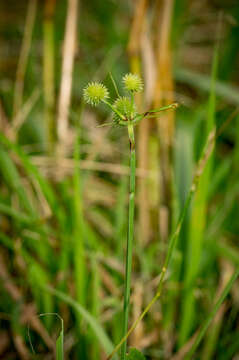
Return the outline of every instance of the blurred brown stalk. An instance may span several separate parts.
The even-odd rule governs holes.
[[[68,117],[71,99],[72,83],[74,60],[76,49],[77,20],[78,10],[78,0],[68,0],[68,7],[66,23],[64,43],[63,46],[62,76],[61,81],[58,109],[57,128],[57,133],[59,141],[60,151],[64,153],[64,149],[67,142],[68,134]]]
[[[131,71],[142,75],[143,71],[145,86],[145,100],[139,95],[136,100],[141,111],[144,106],[157,108],[171,104],[174,100],[174,90],[172,72],[170,42],[170,33],[173,5],[173,0],[156,1],[155,6],[155,16],[152,24],[149,24],[147,17],[147,11],[149,4],[147,0],[139,0],[135,2],[135,7],[129,39],[128,50]],[[171,228],[172,206],[172,151],[174,132],[174,111],[166,112],[157,119],[157,123],[159,140],[159,164],[155,164],[149,163],[150,129],[154,123],[146,119],[140,123],[138,131],[138,165],[140,169],[147,170],[151,165],[155,168],[159,167],[160,175],[160,184],[157,197],[159,200],[159,226],[160,236],[162,240],[166,241]],[[138,227],[138,234],[139,242],[145,245],[150,239],[150,230],[151,226],[150,211],[150,203],[148,189],[148,185],[145,179],[140,179],[138,183],[138,208],[139,212]]]
[[[45,0],[44,5],[44,11],[43,34],[43,71],[44,103],[45,108],[44,111],[44,121],[46,136],[46,147],[49,153],[52,153],[54,150],[54,145],[56,140],[55,123],[55,52],[54,29],[54,16],[55,12],[56,0]]]
[[[135,2],[135,8],[129,40],[128,46],[128,50],[131,72],[141,75],[141,60],[140,55],[141,45],[141,41],[145,24],[148,1],[146,0],[140,0]],[[147,182],[143,179],[138,180],[138,209],[139,213],[138,230],[138,237],[141,244],[145,244],[149,240],[150,226],[149,207],[147,189]],[[148,166],[148,137],[149,129],[147,120],[143,120],[139,125],[137,142],[138,144],[138,166],[140,169],[147,170]],[[141,94],[137,94],[136,101],[139,109],[142,110],[143,98]]]
[[[32,35],[35,21],[37,6],[37,0],[29,0],[28,5],[24,31],[23,39],[17,67],[15,85],[14,89],[13,110],[13,116],[15,117],[20,109],[23,101],[24,81],[30,51],[32,39]]]
[[[147,0],[137,0],[135,4],[133,17],[128,46],[128,50],[131,72],[136,73],[144,77],[145,89],[145,98],[137,95],[136,100],[138,107],[141,111],[151,107],[157,108],[173,103],[173,84],[171,64],[170,37],[170,32],[173,4],[173,0],[158,1],[154,4],[155,8],[155,15],[151,24],[147,17],[148,9],[150,5]],[[159,209],[159,227],[160,237],[162,241],[166,241],[170,232],[172,212],[172,150],[174,131],[174,113],[170,111],[163,114],[157,120],[158,134],[159,144],[155,144],[153,135],[151,139],[150,131],[153,129],[154,121],[144,120],[139,124],[137,141],[138,147],[138,166],[141,171],[155,170],[159,170],[160,185],[158,189],[158,183],[156,178],[153,182],[155,199],[151,202],[148,189],[148,179],[142,178],[138,179],[138,225],[137,238],[141,246],[145,246],[150,241],[152,221],[150,211],[152,206],[159,200],[157,204],[157,214]],[[142,322],[132,335],[131,344],[139,344],[143,338],[143,325]],[[143,301],[135,303],[137,310],[134,315],[135,319],[142,309]]]
[[[173,0],[165,0],[163,1],[157,1],[155,16],[155,31],[156,35],[155,44],[155,53],[157,65],[157,74],[153,100],[154,108],[157,108],[168,105],[174,102],[173,89],[172,67],[171,62],[170,35],[171,23],[173,7]],[[160,204],[160,212],[159,216],[161,240],[165,241],[168,237],[171,228],[172,206],[172,151],[174,132],[174,111],[169,111],[160,116],[157,121],[159,141],[160,146],[159,151],[160,175],[160,188],[159,192]]]
[[[140,0],[135,3],[135,8],[128,46],[128,50],[131,72],[141,75],[141,65],[140,52],[142,33],[144,26],[148,2],[147,0]],[[144,178],[138,180],[138,209],[139,213],[138,230],[137,232],[139,241],[142,246],[149,239],[149,224],[150,220],[149,215],[149,207],[147,193],[147,184]],[[148,122],[144,120],[139,125],[137,144],[138,144],[138,166],[140,170],[146,171],[148,167]],[[136,331],[132,334],[132,338],[130,340],[131,344],[139,344],[143,335],[143,323],[141,322]],[[142,300],[137,303],[137,297],[134,297],[134,308],[135,310],[133,315],[134,321],[142,311]],[[141,92],[136,96],[135,100],[139,109],[142,110],[143,98]]]

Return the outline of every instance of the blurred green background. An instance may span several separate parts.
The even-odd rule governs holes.
[[[238,236],[239,232],[239,118],[236,112],[239,104],[239,23],[239,4],[237,0],[106,0],[102,1],[92,0],[1,0],[0,5],[0,283],[0,359],[54,359],[56,355],[55,344],[61,329],[61,323],[55,312],[64,320],[64,359],[104,360],[122,337],[122,307],[127,224],[129,165],[129,148],[126,128],[97,126],[110,121],[110,114],[103,105],[94,110],[82,102],[82,91],[89,81],[102,81],[109,89],[113,100],[116,96],[110,77],[111,72],[122,93],[122,76],[129,71],[142,75],[145,86],[144,95],[135,97],[140,112],[176,102],[180,104],[177,110],[166,112],[159,118],[143,120],[136,128],[137,172],[135,229],[130,324],[136,319],[155,294],[163,261],[167,252],[168,239],[172,233],[190,187],[195,167],[207,138],[214,126],[220,129],[215,148],[200,179],[199,186],[187,215],[166,277],[162,296],[130,336],[129,345],[140,349],[147,359],[184,359],[191,346],[200,327],[225,287],[234,270],[239,264]],[[237,281],[211,323],[193,359],[239,359],[239,297]]]

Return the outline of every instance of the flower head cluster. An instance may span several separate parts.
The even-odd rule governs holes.
[[[85,102],[91,105],[95,106],[102,102],[103,102],[110,108],[113,113],[113,122],[118,125],[127,125],[130,123],[135,123],[139,120],[139,115],[137,112],[133,96],[134,93],[139,92],[143,90],[143,81],[138,75],[129,73],[124,76],[122,80],[124,85],[125,90],[131,95],[127,97],[125,96],[120,96],[112,103],[108,101],[109,95],[108,89],[101,83],[97,82],[91,82],[85,87],[83,91],[83,95]],[[118,89],[116,93],[118,94]],[[113,82],[116,88],[114,81]]]
[[[123,81],[125,89],[125,90],[133,93],[137,92],[141,92],[143,89],[143,82],[141,78],[136,74],[128,73],[130,74],[126,74],[123,78]]]
[[[93,105],[94,106],[98,105],[100,102],[106,100],[109,96],[108,90],[107,89],[103,84],[96,82],[92,82],[87,85],[83,91],[84,100],[89,104]]]

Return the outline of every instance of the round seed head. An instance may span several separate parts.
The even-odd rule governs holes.
[[[126,97],[120,97],[114,102],[113,107],[126,118],[125,119],[125,120],[134,118],[136,114],[136,110],[134,102],[133,104],[130,99]],[[116,114],[118,113],[114,113],[114,117],[113,118],[116,123],[123,120]]]
[[[125,89],[130,92],[141,92],[143,89],[143,82],[141,78],[141,77],[136,74],[128,73],[130,74],[126,74],[123,78],[123,81]]]
[[[100,102],[106,100],[109,96],[109,94],[107,88],[102,84],[97,82],[94,82],[90,83],[84,88],[83,93],[84,100],[89,104],[93,105],[94,106],[98,105]]]

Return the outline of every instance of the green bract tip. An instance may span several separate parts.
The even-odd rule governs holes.
[[[96,82],[92,82],[87,85],[83,91],[84,100],[89,104],[93,105],[94,106],[98,105],[100,102],[106,100],[109,96],[108,90],[107,89],[103,84]]]
[[[143,82],[141,78],[136,74],[129,73],[124,76],[123,79],[124,86],[126,90],[133,93],[134,92],[141,92],[143,89]]]
[[[136,111],[135,104],[131,102],[129,98],[125,97],[120,97],[114,102],[113,106],[117,111],[125,117],[125,120],[131,120],[135,117],[136,113]],[[118,113],[114,113],[114,121],[117,123],[123,119],[116,114]]]

